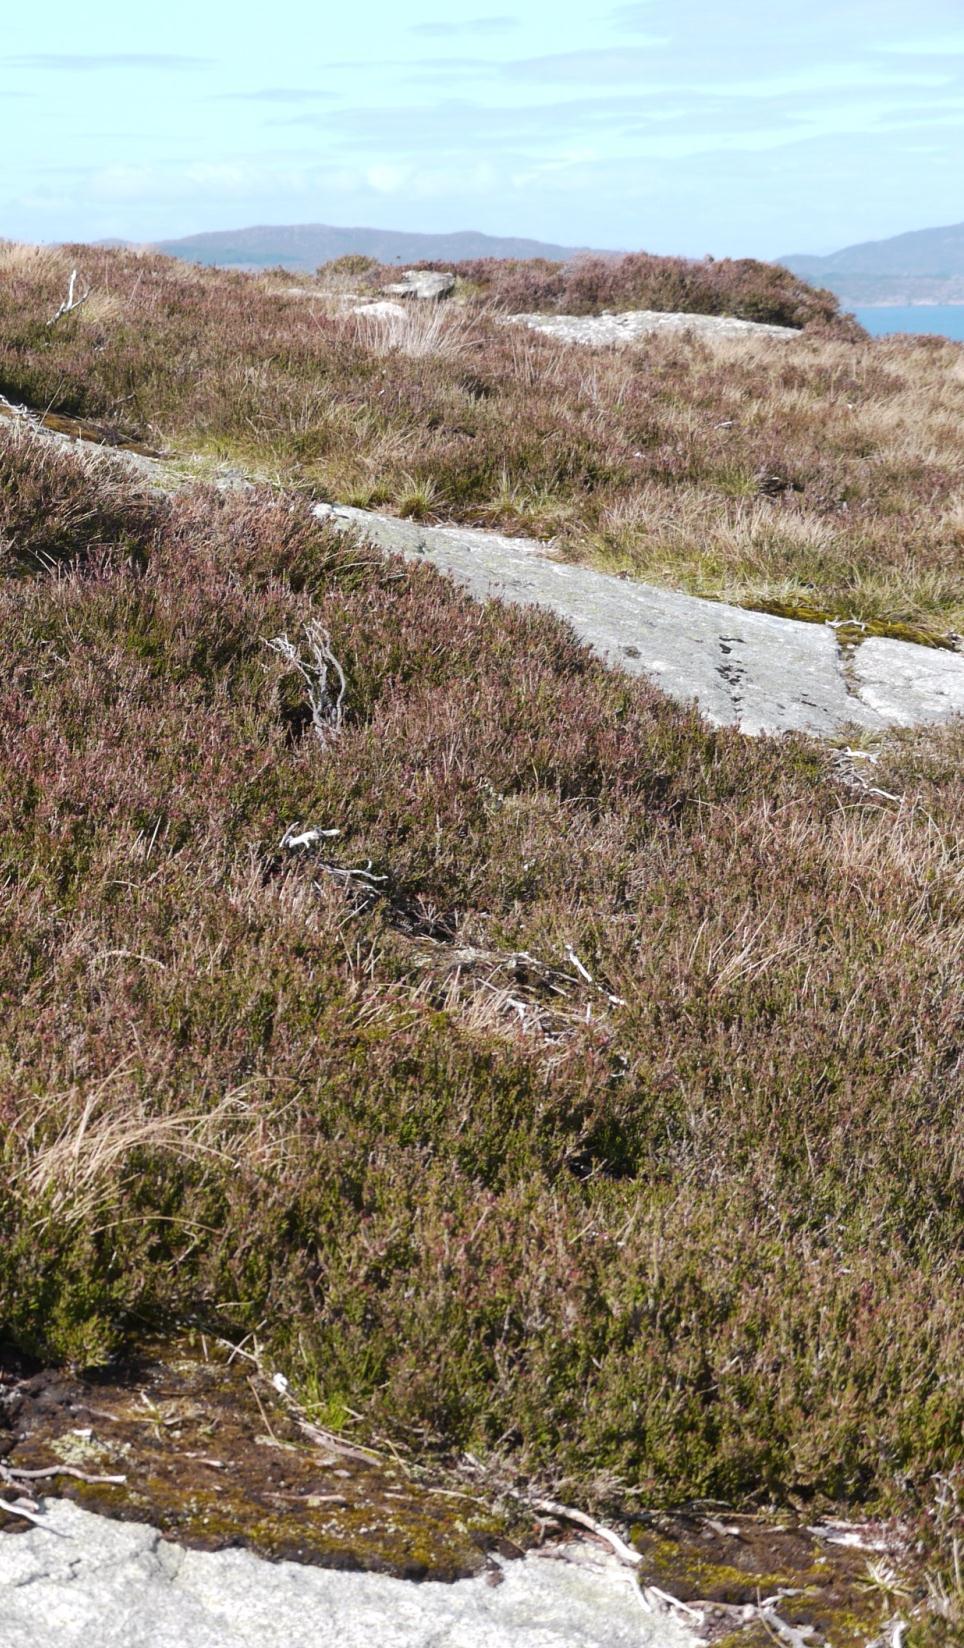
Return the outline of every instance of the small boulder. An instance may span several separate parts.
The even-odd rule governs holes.
[[[358,315],[365,315],[377,318],[385,318],[396,317],[407,318],[407,311],[403,305],[389,300],[368,302],[353,306],[351,313]]]
[[[448,296],[453,292],[456,282],[455,273],[423,270],[407,270],[402,272],[402,277],[400,281],[384,288],[385,292],[395,297],[424,300],[439,300]]]

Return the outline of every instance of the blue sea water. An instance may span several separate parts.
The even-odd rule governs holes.
[[[964,341],[964,304],[946,306],[928,305],[856,308],[853,312],[868,332],[875,336],[897,333],[923,333],[940,335],[956,341]]]

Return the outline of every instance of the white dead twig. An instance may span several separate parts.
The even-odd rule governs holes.
[[[810,1638],[814,1636],[814,1628],[808,1625],[797,1627],[789,1624],[776,1610],[776,1606],[784,1597],[797,1594],[786,1590],[772,1597],[761,1598],[757,1603],[732,1608],[700,1601],[690,1605],[654,1584],[640,1584],[638,1588],[639,1599],[647,1612],[662,1615],[675,1613],[702,1626],[710,1606],[718,1611],[721,1607],[744,1625],[757,1618],[775,1642],[790,1648],[811,1648]],[[587,1531],[608,1545],[618,1560],[626,1566],[639,1569],[644,1557],[632,1548],[613,1530],[579,1510],[551,1500],[535,1499],[515,1490],[510,1490],[512,1496],[540,1514],[571,1523]],[[472,1455],[465,1455],[469,1463],[479,1466]],[[894,1648],[903,1648],[898,1640]]]
[[[629,1566],[638,1566],[642,1559],[640,1554],[632,1549],[619,1535],[580,1510],[546,1499],[534,1499],[513,1489],[512,1496],[540,1514],[568,1522],[584,1529],[608,1544],[619,1560]]]
[[[628,1545],[615,1531],[580,1510],[551,1500],[531,1499],[516,1491],[513,1495],[541,1515],[550,1516],[582,1528],[607,1545],[619,1561],[627,1567],[638,1568],[643,1560],[641,1554]],[[638,1589],[639,1600],[647,1612],[660,1614],[675,1613],[702,1624],[702,1612],[654,1585],[641,1585]]]
[[[373,862],[370,858],[363,866],[342,866],[323,858],[314,858],[313,864],[315,868],[349,890],[360,892],[367,896],[384,893],[389,877],[385,874],[373,873]],[[310,826],[304,829],[297,823],[286,830],[279,844],[280,848],[286,850],[308,850],[327,839],[339,838],[343,832],[337,828],[325,830]]]
[[[47,325],[51,326],[64,316],[80,308],[90,298],[92,288],[89,284],[80,297],[75,297],[78,270],[73,269],[69,278],[68,289],[66,298],[54,315],[48,320]]]
[[[609,992],[602,986],[598,984],[575,952],[571,945],[566,944],[566,955],[569,962],[576,970],[583,980],[600,993],[612,1005],[621,1006],[626,1004],[625,999]]]
[[[809,1639],[816,1634],[815,1626],[807,1625],[796,1627],[791,1625],[765,1604],[760,1604],[757,1610],[757,1616],[770,1636],[779,1643],[786,1643],[789,1648],[810,1648]]]
[[[87,1473],[77,1468],[65,1465],[57,1465],[40,1469],[23,1470],[16,1467],[3,1466],[0,1472],[0,1480],[15,1486],[20,1483],[65,1476],[79,1480],[90,1485],[124,1485],[127,1480],[126,1475],[96,1475]]]
[[[329,861],[319,860],[315,867],[340,884],[368,894],[384,892],[384,884],[388,882],[388,874],[375,874],[372,869],[373,861],[369,859],[363,867],[343,867]]]
[[[305,659],[286,633],[264,643],[300,674],[307,688],[313,728],[323,746],[340,731],[343,719],[343,707],[347,684],[342,667],[332,650],[330,636],[321,624],[311,621],[303,626],[309,657]]]
[[[639,1587],[639,1597],[648,1611],[657,1613],[676,1612],[701,1623],[703,1619],[702,1612],[656,1586],[651,1585]]]
[[[300,823],[295,823],[287,827],[279,844],[280,849],[306,848],[315,845],[323,839],[336,839],[341,837],[342,831],[337,828],[323,830],[309,825],[303,829]]]
[[[65,1538],[71,1537],[61,1531],[52,1527],[47,1518],[19,1504],[12,1503],[0,1497],[0,1511],[33,1523],[45,1531],[58,1537]]]

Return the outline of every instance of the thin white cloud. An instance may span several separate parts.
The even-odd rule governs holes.
[[[805,94],[843,88],[943,86],[954,77],[935,70],[888,68],[855,60],[839,63],[823,61],[773,73],[759,72],[703,81],[681,76],[652,82],[653,70],[663,65],[657,49],[673,44],[667,37],[653,36],[642,45],[621,50],[601,48],[580,52],[555,53],[491,65],[500,76],[533,83],[636,84],[642,89],[660,93],[687,91],[699,94],[748,97]]]
[[[576,82],[582,84],[614,83],[638,80],[643,73],[652,73],[654,66],[653,53],[672,44],[669,36],[653,34],[631,48],[602,48],[541,55],[492,65],[495,71],[511,79],[545,82]]]
[[[617,28],[632,31],[648,28],[652,18],[652,11],[655,0],[636,0],[636,3],[620,5],[611,12],[610,21]]]
[[[519,26],[518,18],[507,15],[497,15],[480,17],[463,21],[428,21],[411,25],[409,32],[415,35],[426,38],[447,38],[466,35],[495,35],[504,34],[511,31]]]
[[[933,71],[882,70],[871,64],[848,63],[816,65],[784,73],[718,83],[709,88],[717,95],[747,97],[786,97],[841,90],[909,89],[946,86],[953,83],[955,75]]]
[[[911,57],[933,56],[942,58],[950,56],[964,56],[964,29],[940,35],[934,35],[876,45],[873,49],[883,54]]]
[[[327,103],[333,101],[336,95],[333,91],[304,88],[294,88],[276,87],[214,94],[217,101],[263,102],[275,104],[304,104]]]
[[[0,60],[6,66],[22,69],[46,69],[74,72],[100,71],[106,69],[139,69],[173,71],[211,67],[215,62],[214,58],[165,53],[35,53],[6,57]]]

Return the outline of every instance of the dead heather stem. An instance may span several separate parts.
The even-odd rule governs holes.
[[[313,730],[324,748],[341,731],[347,682],[342,667],[332,650],[330,635],[324,627],[314,620],[302,625],[308,654],[306,658],[285,633],[264,643],[281,657],[300,675],[306,686]]]

